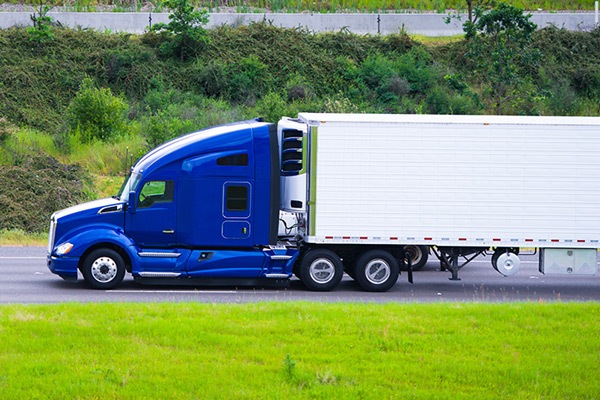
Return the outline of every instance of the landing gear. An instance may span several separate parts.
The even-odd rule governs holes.
[[[452,275],[449,279],[456,281],[461,280],[458,277],[458,271],[479,255],[485,252],[486,248],[455,247],[439,247],[437,248],[432,248],[435,255],[440,261],[442,270],[449,270]],[[459,264],[459,257],[463,258],[462,264]]]

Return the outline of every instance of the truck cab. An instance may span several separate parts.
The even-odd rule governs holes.
[[[220,126],[185,135],[164,144],[146,154],[132,168],[119,193],[111,198],[94,201],[56,212],[51,218],[47,260],[49,269],[67,280],[77,280],[78,270],[92,287],[108,289],[117,286],[128,271],[136,281],[147,283],[173,283],[194,284],[196,278],[208,283],[226,284],[232,280],[254,284],[258,282],[285,282],[291,275],[298,250],[278,244],[279,203],[279,155],[276,126],[258,119]]]

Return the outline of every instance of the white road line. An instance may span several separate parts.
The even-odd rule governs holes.
[[[0,257],[0,259],[46,259],[46,257],[19,257],[15,256],[13,257],[9,256],[5,256],[7,257]]]
[[[470,262],[473,263],[487,263],[491,264],[491,260],[474,260]],[[538,261],[521,261],[521,264],[538,264]]]
[[[180,290],[182,291],[174,290],[106,290],[105,293],[150,293],[181,294],[234,294],[239,293],[236,291],[221,291],[199,290]]]

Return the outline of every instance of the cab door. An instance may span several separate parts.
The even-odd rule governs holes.
[[[251,203],[252,193],[252,187],[250,182],[246,181],[229,181],[223,183],[223,216],[221,228],[222,237],[228,241],[233,246],[251,246],[252,242],[251,238],[252,232],[252,217],[251,213],[252,207]]]
[[[135,212],[126,214],[128,220],[126,224],[127,234],[134,239],[136,243],[143,247],[164,247],[171,246],[177,243],[177,214],[175,197],[176,189],[176,180],[168,179],[153,178],[142,183],[141,188],[138,192]]]

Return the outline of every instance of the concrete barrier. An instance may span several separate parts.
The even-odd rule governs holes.
[[[462,23],[454,18],[449,25],[443,21],[447,14],[303,14],[267,13],[261,14],[251,13],[212,13],[207,28],[225,25],[239,26],[264,21],[279,27],[294,28],[298,27],[317,32],[327,32],[345,30],[358,34],[386,35],[404,31],[408,33],[430,36],[448,36],[462,33]],[[67,27],[91,28],[102,31],[141,33],[150,25],[160,22],[168,22],[168,13],[119,13],[113,12],[103,13],[51,12],[47,15]],[[531,20],[541,28],[551,25],[571,30],[594,30],[594,13],[533,13]],[[30,12],[0,12],[0,28],[8,28],[14,26],[31,26]]]

